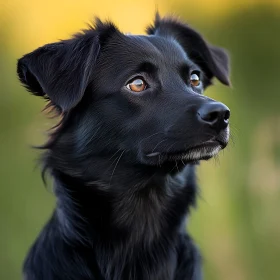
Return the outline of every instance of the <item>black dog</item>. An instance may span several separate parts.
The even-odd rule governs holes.
[[[148,36],[123,35],[112,23],[103,23],[98,20],[94,26],[68,40],[46,45],[21,58],[18,63],[18,74],[21,81],[32,94],[48,99],[50,104],[61,116],[61,121],[54,130],[45,146],[44,169],[49,171],[54,179],[54,188],[57,199],[57,206],[52,217],[31,249],[24,265],[25,280],[170,280],[201,280],[200,256],[190,237],[185,233],[186,217],[190,209],[195,203],[197,190],[195,175],[195,167],[200,160],[210,159],[226,146],[229,138],[229,110],[225,105],[202,95],[204,89],[211,84],[212,77],[216,77],[224,84],[229,85],[228,70],[228,57],[222,49],[207,44],[199,34],[188,26],[172,18],[161,18],[157,16],[154,25],[147,29]]]

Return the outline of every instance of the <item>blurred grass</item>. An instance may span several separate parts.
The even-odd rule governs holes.
[[[232,90],[218,84],[207,91],[207,95],[226,103],[231,108],[232,116],[231,120],[233,140],[230,147],[221,154],[219,159],[201,164],[199,177],[202,193],[198,209],[194,211],[189,226],[204,255],[205,279],[216,280],[249,280],[278,279],[278,264],[280,260],[280,228],[279,217],[280,193],[280,85],[279,81],[280,41],[280,2],[269,1],[258,5],[253,3],[264,1],[224,1],[219,8],[219,2],[201,1],[199,3],[179,1],[159,1],[155,4],[148,1],[122,1],[110,4],[85,1],[78,4],[73,1],[63,1],[58,5],[56,1],[45,3],[31,0],[26,2],[13,0],[4,4],[4,9],[0,9],[0,180],[0,279],[11,280],[20,279],[22,262],[28,249],[49,216],[54,205],[54,198],[44,187],[40,177],[40,169],[34,169],[38,152],[28,147],[44,142],[44,132],[49,126],[49,121],[39,112],[43,105],[42,100],[31,96],[19,85],[16,76],[16,59],[25,53],[45,43],[67,36],[85,26],[85,22],[95,14],[115,20],[123,31],[141,32],[146,24],[150,24],[156,5],[162,13],[170,12],[178,15],[200,30],[211,43],[226,47],[230,51],[232,60]]]

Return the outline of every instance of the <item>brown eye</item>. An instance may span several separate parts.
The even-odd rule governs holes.
[[[143,80],[139,78],[137,78],[135,79],[126,85],[127,88],[134,92],[140,92],[145,90],[147,86],[146,82]]]
[[[196,87],[200,85],[200,79],[198,75],[194,73],[193,73],[190,78],[190,82],[192,86]]]

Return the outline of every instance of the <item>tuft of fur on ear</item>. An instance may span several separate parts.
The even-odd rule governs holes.
[[[99,19],[101,18],[96,17],[92,28],[98,31],[98,35],[99,41],[101,45],[105,45],[106,43],[112,36],[117,34],[121,34],[119,30],[115,25],[115,24],[109,21],[104,22]]]
[[[226,85],[230,85],[229,74],[229,58],[225,50],[216,46],[212,46],[206,42],[200,34],[191,28],[187,25],[181,22],[174,18],[170,17],[161,18],[157,12],[154,23],[154,25],[147,27],[147,34],[154,35],[166,37],[171,37],[178,41],[178,42],[183,48],[189,57],[196,63],[200,66],[206,75],[210,80],[215,76],[221,82]]]
[[[75,35],[71,39],[45,45],[28,54],[24,55],[21,59],[18,60],[17,71],[20,80],[25,87],[36,96],[41,96],[50,101],[60,112],[64,112],[68,111],[77,105],[82,98],[89,83],[92,72],[102,44],[101,39],[109,36],[112,32],[117,31],[116,27],[110,23],[103,23],[97,19],[95,25],[87,30]]]

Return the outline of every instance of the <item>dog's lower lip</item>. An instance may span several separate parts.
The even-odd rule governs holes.
[[[207,146],[208,145],[214,145],[212,144],[219,146],[223,149],[223,148],[228,144],[218,140],[211,140],[204,142],[197,146],[191,147],[191,148],[184,151],[181,151],[172,153],[158,152],[154,152],[147,154],[146,155],[146,156],[151,158],[152,157],[157,157],[157,156],[165,154],[166,155],[171,154],[169,155],[176,154],[184,154],[188,152],[188,150],[194,149]]]
[[[223,149],[227,146],[228,142],[225,142],[220,140],[216,140]]]

